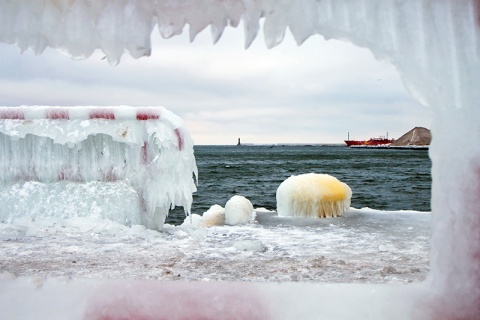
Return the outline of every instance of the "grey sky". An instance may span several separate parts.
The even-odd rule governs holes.
[[[213,46],[208,29],[199,34],[193,44],[189,44],[187,31],[183,35],[166,40],[161,39],[154,29],[152,57],[135,60],[125,55],[118,66],[111,67],[99,52],[87,60],[74,61],[54,50],[48,50],[38,57],[28,51],[22,54],[16,46],[0,44],[0,105],[163,105],[183,118],[196,144],[234,144],[239,136],[246,143],[342,143],[349,131],[351,138],[365,139],[389,133],[394,139],[416,126],[431,127],[431,109],[422,106],[407,93],[396,70],[385,62],[376,61],[368,50],[335,40],[326,41],[319,36],[311,37],[299,48],[289,35],[278,47],[268,50],[260,34],[248,50],[244,50],[243,29],[226,29],[219,42]]]

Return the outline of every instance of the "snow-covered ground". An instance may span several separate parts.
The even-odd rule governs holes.
[[[325,219],[280,218],[273,212],[257,210],[256,223],[242,226],[221,226],[206,228],[190,228],[166,225],[162,231],[149,230],[139,225],[128,227],[115,222],[88,217],[63,219],[43,219],[19,218],[12,224],[0,223],[0,272],[17,276],[58,278],[199,280],[280,281],[362,283],[418,282],[425,279],[429,269],[430,213],[406,211],[390,212],[351,208],[344,217]]]

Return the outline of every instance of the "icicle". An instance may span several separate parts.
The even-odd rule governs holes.
[[[212,24],[211,27],[211,31],[213,42],[214,44],[218,42],[218,41],[221,37],[226,26],[226,22],[225,22],[221,24]]]
[[[251,0],[245,0],[245,13],[242,17],[243,22],[244,26],[245,38],[245,48],[248,48],[256,37],[259,31],[260,27],[259,20],[262,15],[262,11],[257,9],[254,2]]]
[[[287,19],[286,15],[283,11],[277,10],[279,11],[274,11],[265,17],[264,30],[265,41],[267,48],[272,48],[282,42],[285,35],[286,28],[287,24]]]
[[[313,2],[307,1],[295,1],[289,11],[289,28],[297,44],[300,45],[308,38],[315,33],[315,25],[318,21],[317,8]],[[294,19],[303,14],[305,14],[304,19]]]

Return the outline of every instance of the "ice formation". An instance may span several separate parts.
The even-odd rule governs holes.
[[[161,228],[170,209],[176,206],[183,206],[189,213],[192,201],[192,194],[196,189],[194,178],[198,175],[193,152],[193,144],[181,120],[171,112],[161,107],[134,108],[130,107],[38,107],[0,107],[0,203],[0,221],[9,222],[20,216],[41,217],[67,217],[92,215],[128,224],[144,224],[150,228]]]
[[[219,205],[213,205],[207,211],[203,213],[201,222],[200,222],[199,226],[201,227],[222,226],[225,224],[225,209]]]
[[[216,226],[225,226],[225,209],[219,205],[216,204],[211,206],[208,210],[201,215],[196,214],[192,214],[184,219],[184,221],[180,227],[193,228],[206,228]]]
[[[202,216],[198,214],[192,214],[186,217],[181,225],[182,228],[192,228],[194,229],[199,227],[202,220]]]
[[[236,195],[230,198],[227,202],[225,206],[225,224],[230,225],[238,225],[245,224],[249,223],[252,219],[253,215],[253,206],[251,202],[246,198],[242,196]]]
[[[196,301],[197,297],[216,295],[219,308],[229,305],[240,306],[238,314],[246,318],[254,314],[261,318],[325,318],[348,319],[360,316],[372,319],[476,319],[480,313],[480,210],[478,204],[480,189],[480,151],[476,147],[480,133],[480,89],[480,4],[478,0],[421,0],[417,1],[369,0],[236,1],[152,1],[148,0],[126,1],[47,0],[39,1],[20,0],[0,2],[0,41],[17,45],[23,50],[30,48],[39,54],[48,46],[59,49],[76,58],[86,58],[96,49],[102,50],[111,63],[117,63],[125,51],[136,57],[150,54],[150,34],[155,25],[165,38],[178,34],[188,25],[191,38],[209,25],[216,42],[227,24],[235,27],[243,22],[247,47],[259,32],[259,19],[264,18],[263,30],[267,46],[272,47],[282,42],[287,26],[299,44],[313,34],[349,41],[356,45],[369,48],[377,58],[387,60],[397,68],[407,87],[415,97],[435,110],[430,151],[433,165],[432,208],[433,212],[432,233],[431,272],[428,281],[420,285],[399,288],[390,286],[354,286],[273,284],[236,286],[229,284],[178,285],[153,283],[105,282],[98,284],[75,282],[66,287],[52,281],[35,291],[35,284],[22,279],[14,280],[2,286],[8,291],[16,292],[16,296],[2,295],[9,300],[1,300],[28,306],[15,309],[28,315],[33,310],[36,317],[52,311],[41,303],[67,307],[55,312],[80,318],[86,314],[93,318],[110,318],[123,311],[126,317],[157,315],[166,310],[163,316],[185,313],[192,309],[179,302],[176,309],[157,308],[159,299],[151,299],[153,290],[159,298],[169,294],[170,301]],[[97,296],[87,299],[91,292],[97,292]],[[200,306],[211,308],[210,304],[201,302]],[[219,313],[209,313],[213,319]],[[147,292],[148,296],[136,295]],[[255,313],[250,314],[253,305]]]
[[[311,218],[328,218],[342,216],[350,207],[352,192],[349,186],[331,175],[310,173],[290,177],[281,183],[276,192],[277,210],[279,216],[287,216]]]

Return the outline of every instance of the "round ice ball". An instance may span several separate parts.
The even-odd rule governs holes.
[[[225,209],[225,223],[229,225],[235,225],[246,224],[250,222],[252,216],[253,210],[253,206],[251,202],[246,198],[242,196],[235,195],[226,202]]]
[[[281,183],[276,192],[277,208],[277,212],[279,216],[285,216],[315,218],[329,218],[343,215],[350,207],[352,192],[349,186],[336,178],[327,174],[320,174],[310,173],[296,176],[291,176]]]

